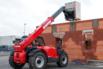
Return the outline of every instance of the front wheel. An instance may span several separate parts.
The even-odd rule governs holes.
[[[57,63],[58,66],[60,67],[64,67],[68,65],[68,56],[64,51],[59,57],[59,59]]]
[[[34,52],[34,55],[29,57],[29,65],[30,69],[45,69],[47,62],[46,58],[44,54],[45,53],[40,52],[36,52],[35,54]]]
[[[25,65],[23,64],[18,64],[14,63],[13,58],[14,57],[10,55],[9,59],[9,63],[12,68],[15,69],[23,69],[21,68]]]

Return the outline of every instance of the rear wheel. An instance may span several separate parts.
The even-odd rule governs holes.
[[[45,53],[40,52],[36,52],[34,55],[29,57],[29,65],[30,69],[45,69],[47,62],[46,58],[44,54]]]
[[[59,57],[59,59],[57,63],[58,66],[60,67],[64,67],[68,65],[68,57],[66,53],[64,51]]]
[[[23,64],[18,64],[14,63],[13,58],[14,57],[10,55],[9,59],[9,63],[12,68],[15,69],[23,69],[21,68],[25,65]]]

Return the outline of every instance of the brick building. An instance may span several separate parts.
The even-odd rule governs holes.
[[[71,61],[78,59],[83,60],[85,59],[90,60],[103,60],[103,54],[102,56],[103,52],[103,18],[98,19],[86,20],[76,21],[68,22],[64,23],[66,22],[59,24],[53,24],[47,27],[45,31],[41,34],[42,38],[43,36],[46,44],[47,45],[52,46],[56,46],[56,37],[62,37],[63,44],[62,45],[63,49],[68,53],[69,59]]]

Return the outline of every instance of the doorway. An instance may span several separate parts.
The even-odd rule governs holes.
[[[82,34],[83,32],[83,49],[84,55],[86,60],[94,60],[95,59],[94,54],[94,50],[93,52],[94,48],[93,43],[93,39],[94,31],[92,30],[83,30]]]
[[[62,39],[60,38],[56,38],[56,45],[57,53],[60,54],[61,54],[62,50]]]

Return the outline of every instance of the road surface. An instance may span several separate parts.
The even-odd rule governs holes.
[[[56,66],[56,64],[52,64],[48,65],[47,69],[103,69],[103,65],[96,66],[92,65],[84,65],[76,64],[72,64],[70,63],[67,67],[61,68]],[[9,66],[8,61],[8,56],[0,56],[0,69],[13,69]],[[28,65],[26,64],[23,69],[29,69]]]

